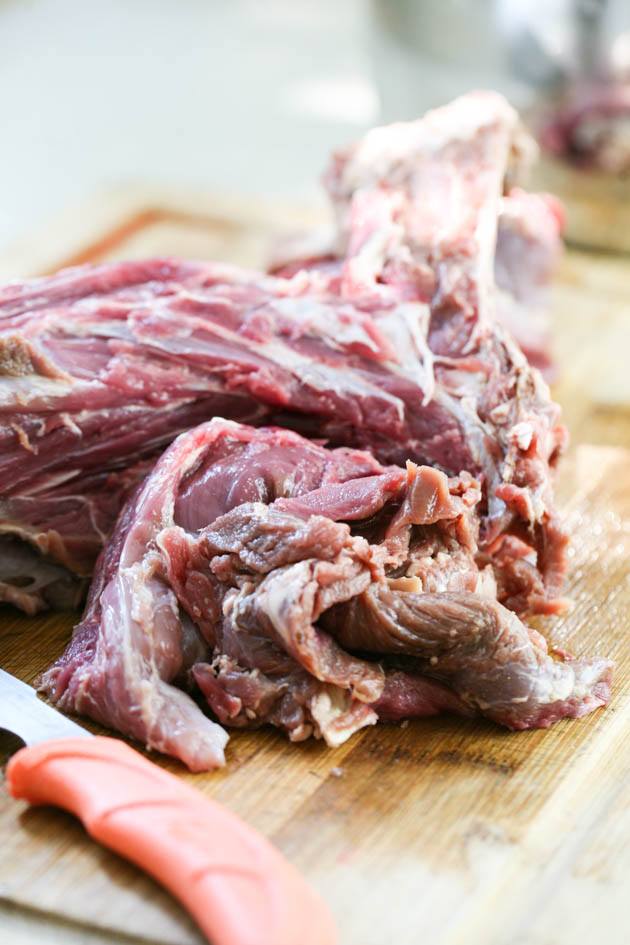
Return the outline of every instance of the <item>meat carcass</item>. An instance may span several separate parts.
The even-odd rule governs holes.
[[[43,689],[64,709],[86,714],[188,764],[195,771],[223,764],[226,732],[204,714],[191,696],[203,697],[216,718],[226,726],[274,724],[298,742],[314,734],[334,746],[376,720],[424,716],[447,710],[467,717],[480,714],[515,729],[549,725],[560,718],[581,716],[608,701],[611,665],[605,660],[579,661],[549,654],[545,639],[496,601],[493,575],[476,564],[479,486],[467,473],[453,479],[431,467],[382,467],[369,453],[342,448],[330,450],[286,430],[249,427],[217,419],[181,435],[168,449],[123,512],[98,564],[86,612],[65,655],[43,678]]]
[[[500,201],[494,268],[496,288],[495,317],[517,342],[531,365],[538,368],[547,382],[552,382],[557,377],[557,367],[552,354],[551,330],[548,307],[549,284],[558,265],[562,247],[560,236],[564,221],[564,212],[557,200],[547,194],[530,193],[514,186]],[[334,227],[325,225],[280,240],[274,248],[269,269],[271,274],[290,279],[300,272],[318,273],[332,288],[339,285],[343,263]]]
[[[25,540],[47,557],[76,571],[89,567],[121,503],[162,448],[180,432],[215,414],[254,424],[274,422],[335,444],[370,449],[382,462],[403,464],[410,459],[456,475],[465,470],[481,480],[483,491],[479,553],[495,570],[500,599],[517,611],[557,609],[563,576],[565,538],[554,511],[551,474],[566,437],[547,387],[495,318],[499,298],[494,277],[497,222],[506,200],[504,183],[524,146],[515,114],[498,95],[475,93],[412,123],[376,130],[334,162],[328,181],[337,211],[344,258],[334,274],[302,270],[289,279],[244,272],[229,266],[161,260],[83,268],[0,289],[0,532]],[[48,516],[52,508],[68,509],[68,514]],[[503,269],[515,277],[507,257]]]

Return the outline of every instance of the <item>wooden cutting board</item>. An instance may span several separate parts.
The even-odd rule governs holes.
[[[561,723],[550,730],[511,734],[486,723],[443,718],[364,730],[334,752],[315,742],[294,746],[274,731],[233,733],[225,771],[193,776],[171,761],[160,762],[249,820],[273,840],[327,898],[338,920],[342,945],[419,945],[577,945],[602,941],[615,945],[630,941],[624,881],[630,874],[630,777],[627,626],[630,609],[630,343],[630,264],[626,258],[569,253],[564,261],[555,297],[556,345],[563,372],[556,389],[575,442],[557,483],[573,539],[569,588],[575,606],[569,615],[543,624],[554,641],[580,655],[608,654],[618,662],[612,706],[581,721]],[[3,785],[0,797],[0,926],[2,943],[152,943],[156,945],[198,945],[201,936],[175,903],[140,872],[92,843],[74,819],[53,809],[32,810],[9,800]],[[119,192],[69,215],[0,262],[1,278],[29,274],[76,262],[171,253],[261,265],[272,238],[318,218],[319,213],[186,195]],[[51,615],[30,619],[0,608],[0,664],[30,683],[61,651],[74,623],[70,615]],[[15,742],[2,735],[0,753],[5,760]]]

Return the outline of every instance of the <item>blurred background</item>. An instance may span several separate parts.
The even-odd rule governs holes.
[[[351,139],[379,118],[378,102],[368,63],[369,4],[363,0],[109,0],[99,3],[77,0],[0,0],[0,251],[63,208],[112,187],[132,183],[184,187],[222,194],[316,197],[319,178],[331,148]]]
[[[196,193],[311,201],[320,196],[318,180],[330,152],[377,122],[411,117],[472,87],[498,87],[522,110],[544,144],[546,157],[537,184],[559,192],[569,203],[569,237],[593,245],[630,249],[630,217],[626,210],[630,153],[630,97],[626,83],[630,61],[630,2],[626,0],[279,0],[108,0],[104,4],[79,0],[0,0],[0,254],[61,210],[121,187],[185,188]]]

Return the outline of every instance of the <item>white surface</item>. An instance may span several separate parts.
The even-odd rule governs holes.
[[[349,141],[378,118],[378,100],[368,77],[366,45],[367,0],[105,0],[0,0],[0,251],[26,236],[31,228],[94,193],[122,183],[181,185],[226,193],[309,196],[318,193],[317,181],[331,149]]]

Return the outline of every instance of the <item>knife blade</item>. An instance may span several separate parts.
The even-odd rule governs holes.
[[[269,841],[234,814],[147,759],[119,739],[93,735],[39,699],[34,689],[0,668],[0,727],[17,735],[27,745],[10,758],[6,774],[10,795],[34,804],[59,806],[76,815],[93,838],[149,873],[181,902],[213,945],[335,945],[337,938],[334,923],[326,905],[295,869]]]
[[[36,691],[30,686],[0,668],[0,727],[13,733],[28,745],[32,745],[51,739],[69,737],[93,737],[91,733],[73,721],[39,700]]]

